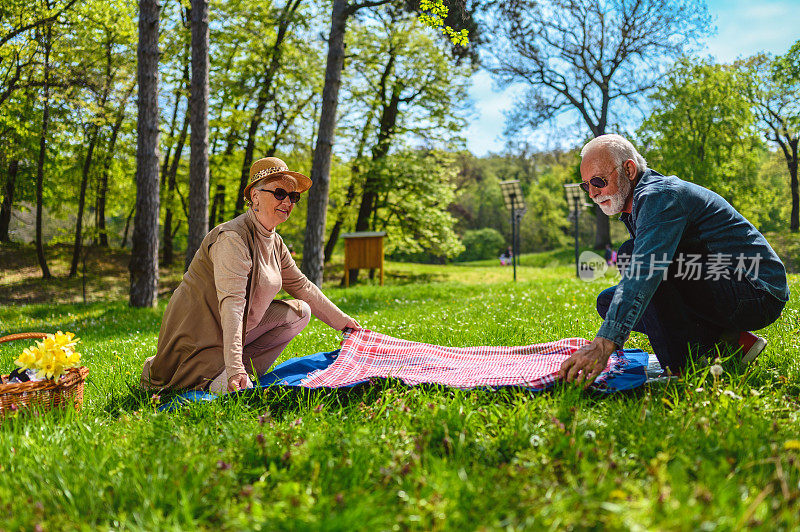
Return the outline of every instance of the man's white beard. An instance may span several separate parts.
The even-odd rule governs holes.
[[[623,177],[624,178],[618,178],[617,182],[618,190],[616,194],[612,195],[604,195],[598,196],[593,199],[604,213],[608,216],[619,214],[623,209],[632,187],[631,181]],[[611,200],[608,205],[598,205],[607,200]]]

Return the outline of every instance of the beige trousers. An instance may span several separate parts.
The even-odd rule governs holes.
[[[305,301],[292,299],[293,300],[275,300],[268,307],[258,325],[249,331],[245,336],[243,350],[243,362],[248,373],[259,375],[266,373],[292,339],[304,329],[309,322],[311,314],[309,305]],[[227,393],[228,375],[224,369],[210,384],[209,389],[210,393]],[[254,386],[249,381],[248,388]]]

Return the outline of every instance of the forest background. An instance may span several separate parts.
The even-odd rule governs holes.
[[[521,222],[521,253],[558,249],[571,241],[571,222],[562,184],[579,181],[579,147],[593,136],[617,131],[631,138],[654,169],[706,186],[725,197],[763,232],[792,235],[798,231],[797,147],[800,136],[800,40],[778,55],[761,53],[724,64],[702,54],[703,39],[715,29],[705,3],[685,0],[591,2],[451,1],[447,25],[470,32],[468,43],[428,22],[419,3],[390,1],[349,3],[340,94],[330,164],[323,252],[327,261],[341,249],[341,233],[356,230],[386,231],[389,258],[423,263],[494,258],[510,243],[511,226],[498,181],[519,178],[529,208]],[[68,246],[73,250],[69,276],[75,276],[85,248],[129,247],[132,243],[137,193],[137,58],[139,5],[117,0],[11,0],[0,9],[0,241],[25,244],[40,240],[39,262],[46,273],[47,246]],[[326,2],[227,0],[191,3],[166,0],[159,13],[158,174],[159,260],[163,266],[183,261],[191,221],[190,165],[192,53],[192,10],[202,3],[208,11],[207,187],[207,229],[244,211],[242,194],[251,162],[272,154],[314,177],[314,153],[319,137],[333,4]],[[475,114],[467,93],[476,72],[489,72],[500,87],[521,87],[508,115],[503,151],[478,156],[466,150],[465,131]],[[626,238],[622,225],[590,207],[590,216],[581,216],[580,241],[597,248]],[[308,234],[305,197],[279,231],[302,260]],[[546,150],[529,139],[544,133],[565,140]]]

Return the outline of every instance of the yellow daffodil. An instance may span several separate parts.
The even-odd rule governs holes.
[[[15,363],[22,368],[36,371],[36,376],[40,378],[58,379],[67,369],[78,366],[80,362],[81,355],[73,350],[79,340],[73,333],[58,331],[57,333],[48,335],[45,339],[24,350]]]

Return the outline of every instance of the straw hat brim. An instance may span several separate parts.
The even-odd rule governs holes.
[[[247,185],[243,194],[246,200],[250,200],[250,194],[252,187],[264,182],[266,180],[273,180],[278,177],[283,176],[291,176],[296,180],[297,184],[296,192],[302,193],[308,190],[312,186],[312,182],[310,178],[301,173],[287,170],[273,173],[263,177]]]

